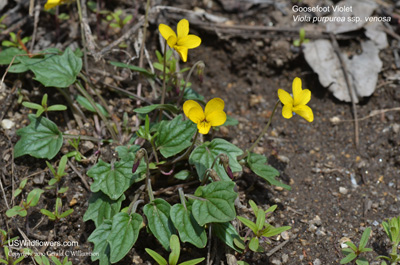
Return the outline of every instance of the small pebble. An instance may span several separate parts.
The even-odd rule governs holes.
[[[288,231],[283,231],[281,234],[281,235],[284,240],[288,240],[289,239],[289,235]]]
[[[8,119],[3,119],[1,122],[1,127],[6,130],[12,129],[15,125],[15,122],[12,121]]]
[[[339,187],[339,192],[342,194],[347,194],[348,193],[348,189],[344,187]]]
[[[289,255],[287,254],[283,254],[281,258],[282,258],[282,262],[285,263],[287,263],[289,259]]]
[[[396,134],[399,133],[400,129],[400,124],[395,123],[395,124],[392,125],[393,132]]]
[[[271,263],[277,265],[281,265],[282,263],[280,260],[276,259],[275,259],[271,261]]]
[[[316,259],[313,261],[313,265],[321,265],[322,264],[320,259],[316,258],[318,259]]]

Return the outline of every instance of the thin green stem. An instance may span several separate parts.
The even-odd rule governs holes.
[[[159,163],[158,155],[157,154],[156,147],[154,143],[154,138],[150,140],[150,141],[154,155],[156,162],[157,163]]]
[[[85,48],[83,49],[84,55],[84,64],[85,72],[88,72],[87,65],[87,59],[86,44],[86,40],[84,31],[83,26],[83,17],[82,13],[81,0],[77,0],[76,3],[77,1],[78,14],[80,22],[81,35],[83,47]]]
[[[208,169],[203,173],[201,185],[205,185],[206,181],[209,178],[207,177],[206,179],[206,174],[207,174],[209,169],[213,169],[213,167],[214,167],[217,160],[218,159],[219,159],[222,154],[223,156],[222,152],[221,154],[219,154],[215,157],[213,162],[210,168]]]
[[[151,179],[148,179],[147,182],[147,189],[150,201],[151,202],[155,201],[154,200],[154,196],[151,184]]]
[[[186,209],[187,209],[186,206],[185,194],[184,193],[182,188],[179,188],[178,190],[181,203],[184,207]]]
[[[161,104],[164,104],[165,100],[166,90],[166,57],[167,45],[167,41],[166,39],[164,43],[163,64],[163,78],[162,91]]]
[[[118,138],[114,130],[110,125],[106,117],[104,116],[95,103],[93,99],[86,90],[85,90],[80,82],[75,82],[76,86],[80,92],[90,103],[100,117],[103,121],[111,135],[113,141],[118,142]]]
[[[197,61],[191,68],[186,78],[184,86],[181,92],[180,91],[180,95],[177,103],[178,107],[179,105],[182,100],[184,96],[185,91],[188,83],[194,70],[198,65],[203,64],[204,66],[204,62],[202,61]]]
[[[242,155],[237,158],[237,160],[241,160],[247,156],[258,144],[261,139],[264,135],[268,129],[271,123],[273,117],[275,113],[280,101],[278,100],[274,107],[274,108],[266,126],[264,128],[256,140],[251,146],[250,148],[245,151]]]

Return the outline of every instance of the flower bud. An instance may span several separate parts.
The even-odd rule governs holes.
[[[225,171],[230,178],[233,179],[233,174],[231,168],[230,170],[229,161],[229,157],[225,154],[220,154],[220,157],[219,164],[223,166],[225,170]]]
[[[140,149],[136,152],[135,156],[134,165],[133,163],[132,171],[133,175],[135,173],[137,169],[140,164],[141,160],[144,156],[145,155],[145,151],[144,149]]]

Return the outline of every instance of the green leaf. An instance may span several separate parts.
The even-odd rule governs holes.
[[[239,124],[237,123],[239,123],[237,119],[236,119],[231,116],[227,115],[227,118],[225,122],[222,126],[235,126]]]
[[[181,204],[176,204],[171,207],[170,214],[171,219],[174,225],[179,232],[179,236],[182,242],[188,242],[192,244],[198,248],[204,248],[207,242],[207,235],[205,229],[198,224],[194,218],[192,213]]]
[[[36,206],[38,203],[41,195],[44,191],[44,190],[37,188],[36,188],[30,192],[29,193],[27,197],[26,204],[30,207]]]
[[[258,238],[254,237],[250,240],[249,246],[250,250],[254,251],[252,252],[257,252],[259,247],[259,242]]]
[[[350,262],[356,258],[358,256],[354,253],[351,253],[348,255],[340,261],[340,264],[345,264]]]
[[[166,250],[170,250],[170,246],[169,242],[171,235],[176,233],[175,229],[172,222],[170,218],[170,211],[171,207],[168,202],[162,199],[156,199],[149,203],[144,206],[143,211],[146,216],[148,220],[148,225],[150,230],[153,234],[159,241]]]
[[[118,67],[127,68],[134,71],[141,73],[149,77],[155,77],[155,75],[149,71],[143,68],[133,65],[129,65],[124,63],[112,61],[109,61],[110,64]]]
[[[12,217],[16,215],[21,215],[19,216],[25,217],[27,215],[27,211],[22,207],[17,205],[12,208],[7,210],[6,212],[6,216],[8,217]]]
[[[291,227],[290,226],[274,227],[273,226],[269,224],[265,224],[266,228],[261,232],[263,237],[269,237],[274,236],[283,232],[284,231],[291,229]]]
[[[160,265],[168,265],[167,261],[159,254],[156,252],[148,248],[145,248],[145,251]]]
[[[229,222],[224,222],[226,223],[213,223],[211,224],[212,228],[212,234],[216,236],[223,242],[228,246],[239,253],[240,253],[244,252],[234,244],[234,240],[237,240],[242,241],[238,233],[233,225]]]
[[[92,113],[97,113],[97,112],[93,107],[89,101],[85,97],[78,95],[76,99],[77,102],[84,108],[89,111],[94,112]],[[95,103],[97,107],[104,116],[109,117],[109,115],[107,111],[103,106],[98,103]]]
[[[361,257],[357,259],[356,262],[357,265],[369,265],[369,262],[363,257]]]
[[[173,234],[170,239],[170,244],[171,252],[169,256],[169,265],[176,265],[179,259],[180,253],[180,245],[178,236],[177,236],[174,234]]]
[[[198,176],[201,178],[207,169],[211,168],[214,160],[218,155],[222,153],[226,154],[229,158],[229,165],[233,173],[234,172],[238,172],[242,170],[242,166],[238,163],[236,158],[244,152],[239,148],[225,140],[216,138],[211,142],[207,142],[195,148],[192,152],[189,158],[189,164],[195,165]],[[216,163],[214,167],[218,175],[223,180],[230,180],[222,165]]]
[[[194,201],[192,207],[192,212],[194,217],[200,226],[202,226],[208,223],[222,223],[233,220],[236,216],[234,204],[237,194],[234,190],[235,183],[231,181],[219,181],[217,182],[213,182],[206,186],[200,186],[195,192],[195,196],[200,197]]]
[[[127,254],[134,244],[138,238],[139,232],[142,227],[143,218],[139,214],[135,213],[131,215],[122,212],[113,216],[112,223],[112,227],[109,235],[107,239],[110,245],[110,261],[113,263],[117,262],[123,258]]]
[[[170,104],[153,104],[151,105],[134,109],[133,111],[140,114],[146,114],[157,109],[164,110],[168,111],[175,114],[179,112],[178,108],[174,105]]]
[[[96,192],[100,190],[107,195],[113,200],[116,200],[134,183],[141,180],[140,174],[145,171],[145,164],[143,160],[141,162],[138,168],[134,174],[132,174],[133,160],[129,161],[121,160],[120,162],[116,162],[112,165],[105,162],[100,159],[99,158],[99,162],[88,171],[87,174],[88,176],[93,178],[94,180],[91,186],[91,191]]]
[[[62,55],[55,54],[48,56],[36,63],[27,65],[30,70],[35,74],[35,79],[40,82],[47,87],[57,87],[61,88],[68,87],[76,81],[76,77],[81,70],[82,66],[82,59],[78,57],[73,53],[71,49],[67,48]]]
[[[25,55],[27,54],[26,51],[13,47],[5,49],[4,50],[0,52],[0,65],[9,65],[12,61],[15,55],[15,58],[13,64],[13,65],[19,63],[19,57],[22,57],[16,55]]]
[[[24,101],[23,103],[22,101],[22,105],[28,108],[33,109],[40,110],[38,109],[42,109],[44,108],[40,105],[35,103]]]
[[[235,217],[240,221],[246,226],[251,229],[254,234],[257,234],[258,230],[257,229],[257,225],[255,223],[251,221],[246,218],[239,216]]]
[[[45,215],[48,216],[49,219],[51,220],[55,220],[56,218],[56,216],[51,212],[45,209],[41,209],[40,212]]]
[[[188,120],[183,122],[181,114],[170,121],[162,121],[159,127],[158,131],[158,135],[156,139],[156,144],[162,155],[166,158],[170,157],[182,151],[190,146],[192,138],[195,133],[197,129],[193,122]]]
[[[190,171],[188,170],[182,170],[180,171],[173,176],[175,178],[181,180],[186,180],[190,178]]]
[[[358,249],[356,245],[350,241],[346,241],[348,242],[344,242],[344,244],[348,245],[355,253]]]
[[[65,105],[57,104],[55,105],[49,106],[47,109],[47,111],[62,111],[67,110],[67,107]]]
[[[36,118],[34,114],[29,114],[28,117],[31,122],[27,127],[22,128],[17,131],[17,135],[21,136],[20,140],[16,144],[14,147],[14,156],[19,157],[23,155],[28,154],[36,158],[44,158],[51,159],[58,153],[61,148],[63,141],[63,137],[61,132],[57,128],[56,124],[44,117]]]
[[[94,243],[93,254],[95,253],[97,255],[91,255],[91,260],[94,261],[100,259],[100,264],[112,264],[109,262],[110,256],[110,247],[108,242],[107,239],[109,237],[112,227],[112,220],[104,220],[104,222],[92,232],[93,233],[89,236],[88,241]]]
[[[360,241],[359,248],[360,250],[364,249],[364,248],[366,245],[368,241],[370,233],[371,233],[371,228],[369,227],[365,229],[363,233]]]
[[[263,230],[261,229],[264,227],[265,221],[265,213],[261,208],[260,210],[259,208],[258,213],[256,217],[256,223],[257,231]]]
[[[122,201],[126,199],[124,194],[116,200],[111,200],[108,196],[101,192],[97,192],[92,195],[89,200],[89,206],[83,217],[83,221],[93,220],[96,226],[97,227],[102,224],[104,220],[108,219],[112,219],[112,217],[120,211]]]
[[[274,168],[268,165],[266,165],[267,161],[267,159],[265,156],[253,153],[249,153],[249,155],[247,159],[247,162],[250,168],[253,172],[267,181],[272,185],[278,186],[284,188],[291,191],[291,187],[275,179],[276,176],[279,176],[279,172]]]
[[[178,264],[181,265],[195,265],[203,261],[205,258],[198,258],[196,259],[191,260]]]
[[[122,146],[118,146],[114,149],[117,151],[118,155],[118,157],[122,160],[132,160],[132,162],[135,158],[135,154],[141,147],[138,145],[132,145],[128,146],[124,145]]]
[[[62,213],[59,217],[61,219],[62,218],[66,218],[66,217],[74,212],[74,209],[68,209],[68,210]]]
[[[240,265],[249,265],[247,262],[243,261],[237,261],[237,264]]]

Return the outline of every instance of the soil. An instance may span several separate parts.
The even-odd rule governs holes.
[[[201,47],[189,51],[189,60],[180,67],[192,66],[198,59],[205,62],[203,82],[192,77],[193,88],[208,100],[220,96],[225,102],[225,111],[239,121],[238,125],[221,128],[216,134],[244,149],[251,145],[266,124],[276,102],[278,87],[290,92],[293,79],[300,76],[304,87],[311,90],[312,98],[309,104],[316,117],[311,124],[297,115],[289,120],[282,118],[280,105],[270,128],[254,152],[268,156],[268,163],[280,171],[279,180],[291,186],[290,191],[271,186],[248,171],[236,176],[240,202],[245,208],[238,208],[238,214],[252,218],[248,203],[249,198],[264,208],[277,204],[278,208],[268,221],[275,226],[289,225],[293,227],[288,233],[272,238],[264,253],[248,253],[241,255],[223,247],[218,240],[211,240],[212,264],[228,264],[226,253],[252,264],[338,264],[343,257],[341,244],[346,237],[358,244],[362,233],[369,226],[373,230],[368,245],[374,250],[364,255],[374,264],[374,258],[380,255],[388,255],[390,245],[381,225],[382,221],[400,215],[400,88],[396,77],[399,72],[392,47],[397,46],[396,33],[399,29],[398,24],[388,25],[395,32],[389,37],[389,47],[381,51],[380,55],[383,65],[374,94],[357,104],[359,131],[358,146],[355,137],[355,125],[352,105],[335,99],[330,92],[319,84],[318,77],[307,64],[301,51],[292,47],[292,41],[297,38],[297,30],[305,24],[293,22],[291,12],[292,1],[280,1],[274,5],[255,1],[202,0],[204,1],[151,1],[153,7],[157,4],[190,10],[200,8],[208,13],[229,19],[226,25],[266,26],[272,24],[274,29],[261,33],[250,30],[222,33],[191,22],[191,33],[202,37]],[[94,247],[87,239],[95,227],[92,221],[82,222],[91,193],[76,172],[80,172],[88,184],[92,180],[84,174],[94,163],[99,148],[103,160],[110,161],[114,150],[112,145],[96,146],[84,141],[80,150],[89,160],[85,163],[74,162],[76,171],[69,167],[63,185],[70,187],[62,199],[64,207],[75,209],[72,215],[56,223],[49,221],[40,214],[40,208],[54,209],[55,190],[46,190],[38,206],[30,209],[27,217],[6,218],[5,213],[8,207],[19,204],[21,196],[12,201],[12,191],[17,188],[22,178],[28,177],[29,181],[23,192],[23,197],[34,188],[44,188],[51,175],[44,160],[26,156],[16,159],[12,157],[13,147],[18,139],[16,130],[28,124],[27,114],[31,112],[17,102],[18,94],[33,102],[39,102],[44,93],[48,93],[50,104],[63,103],[63,97],[53,89],[43,87],[32,79],[32,73],[18,74],[7,73],[2,91],[2,116],[17,123],[11,130],[0,129],[1,181],[0,228],[10,231],[10,235],[48,241],[77,241],[80,245],[63,249],[90,252]],[[107,88],[104,83],[121,87],[135,93],[138,82],[142,82],[145,99],[155,102],[151,86],[137,75],[108,65],[106,61],[126,61],[136,55],[133,45],[138,37],[136,33],[126,41],[127,47],[107,54],[98,64],[89,56],[89,75],[113,109],[121,123],[124,110],[129,116],[129,125],[135,127],[134,109],[137,101]],[[71,18],[56,25],[52,15],[42,12],[38,26],[36,50],[43,49],[45,44],[58,47],[81,46],[80,32],[73,32],[78,20],[75,6],[60,6],[60,11],[67,12]],[[94,35],[98,29],[102,38],[97,43],[99,50],[118,38],[144,14],[145,4],[140,1],[107,1],[102,8],[110,10],[120,8],[135,16],[128,26],[119,32],[98,23],[93,13],[88,17]],[[9,28],[21,21],[15,31],[22,29],[21,36],[31,36],[33,32],[33,18],[24,19],[28,14],[29,1],[8,1],[2,12],[10,15],[3,23]],[[153,237],[142,230],[138,241],[126,257],[117,264],[155,264],[143,248],[150,247],[166,257],[166,253]],[[160,48],[157,28],[158,22],[173,25],[185,15],[163,11],[151,17],[145,44],[151,60],[157,60],[153,51]],[[79,129],[70,112],[65,115],[60,113],[50,114],[49,118],[57,123],[61,131],[72,131],[89,135],[104,134],[95,129],[92,116],[87,114],[89,122]],[[361,29],[347,34],[347,40],[339,40],[339,45],[351,56],[358,52],[360,39],[365,38]],[[183,243],[182,260],[207,256],[208,249],[199,250]],[[72,264],[98,264],[87,257],[71,257]],[[375,11],[394,14],[400,10],[390,4],[386,4]],[[313,39],[324,38],[323,34],[310,32]],[[174,192],[160,193],[163,198],[173,197]],[[56,252],[61,249],[49,247],[45,251]],[[0,40],[8,39],[8,34],[1,33]],[[33,260],[25,259],[22,264],[33,264]],[[19,94],[11,90],[15,86],[21,89]],[[312,5],[313,1],[303,1],[302,5]],[[373,115],[375,110],[390,110]],[[138,65],[137,56],[130,64]],[[324,25],[314,25],[316,32]],[[15,13],[9,11],[19,5]],[[247,232],[241,227],[241,235]],[[279,30],[289,27],[294,30]]]

